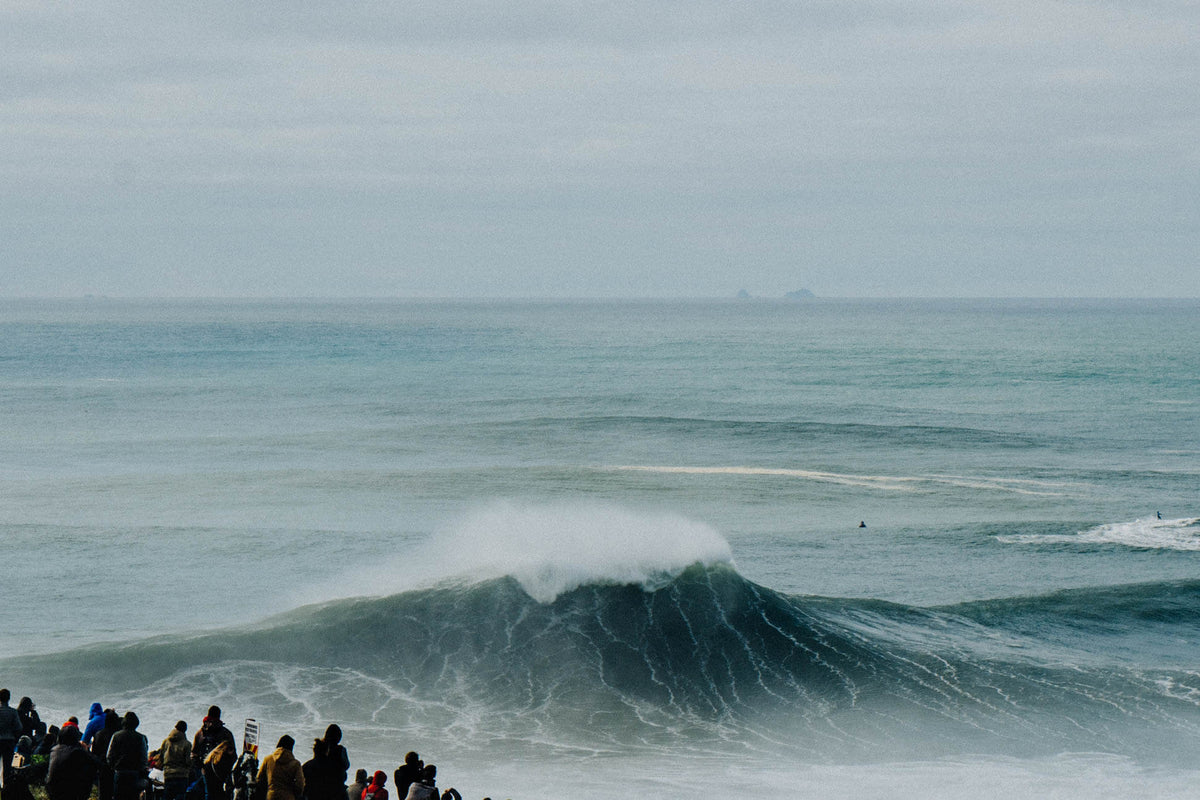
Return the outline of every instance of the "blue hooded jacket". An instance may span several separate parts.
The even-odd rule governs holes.
[[[85,728],[82,741],[85,745],[90,744],[94,736],[104,728],[105,715],[102,707],[99,702],[94,702],[90,708],[88,721]]]

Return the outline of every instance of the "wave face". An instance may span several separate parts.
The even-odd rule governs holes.
[[[748,581],[729,564],[693,565],[656,588],[610,583],[581,585],[540,603],[511,576],[302,608],[257,626],[196,636],[158,639],[10,661],[5,671],[42,686],[46,675],[62,676],[59,685],[45,687],[66,703],[116,695],[127,705],[156,708],[169,719],[180,705],[201,707],[212,698],[233,697],[254,716],[286,723],[321,718],[460,744],[493,740],[608,750],[629,748],[763,749],[907,755],[986,751],[1031,756],[1053,751],[1104,750],[1166,754],[1200,734],[1200,674],[1180,667],[1125,668],[1099,657],[1103,640],[1091,630],[1089,651],[1073,647],[1069,637],[1040,635],[1087,623],[1098,597],[1025,599],[925,610],[879,602],[785,596]],[[1169,595],[1178,603],[1175,634],[1195,634],[1199,583],[1123,590],[1148,605]],[[86,664],[96,682],[82,688],[72,665]]]

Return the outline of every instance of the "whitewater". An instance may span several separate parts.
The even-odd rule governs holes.
[[[0,536],[8,557],[0,581],[0,685],[34,698],[48,722],[84,713],[93,700],[138,713],[152,741],[217,702],[231,723],[254,717],[270,743],[286,732],[303,742],[339,722],[355,768],[392,770],[414,748],[467,797],[686,797],[727,789],[776,797],[1199,797],[1200,769],[1200,305],[1193,302],[1009,301],[612,302],[124,301],[0,300]]]

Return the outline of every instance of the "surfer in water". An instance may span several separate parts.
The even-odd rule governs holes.
[[[858,528],[865,528],[867,527],[865,521],[860,521]]]

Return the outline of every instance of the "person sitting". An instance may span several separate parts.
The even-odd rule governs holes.
[[[34,756],[49,756],[53,749],[59,742],[60,729],[54,725],[50,725],[46,734],[34,750]]]

